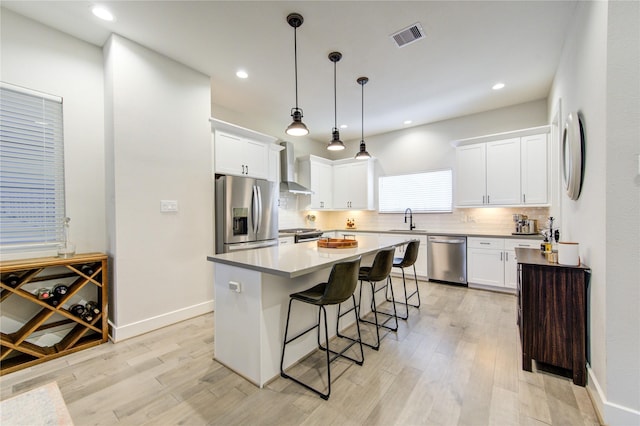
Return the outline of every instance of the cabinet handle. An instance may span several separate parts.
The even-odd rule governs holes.
[[[482,204],[485,204],[485,195],[483,195],[482,198]]]
[[[508,258],[508,252],[506,252],[505,255],[505,261],[506,261],[510,260]]]
[[[490,197],[491,196],[487,195],[487,204],[490,204]]]
[[[250,166],[246,165],[246,173],[248,176],[249,172],[249,167]]]
[[[523,194],[523,203],[526,203],[526,194]]]
[[[500,252],[500,260],[503,261],[503,252]]]
[[[490,245],[490,243],[488,242],[480,242],[481,245]]]

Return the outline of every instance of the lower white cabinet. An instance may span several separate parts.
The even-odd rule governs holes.
[[[287,245],[294,244],[295,242],[295,237],[293,236],[289,236],[285,237],[281,237],[278,239],[279,243],[279,245]]]
[[[468,281],[470,285],[477,284],[481,285],[515,290],[517,287],[517,260],[515,254],[515,247],[534,248],[539,247],[539,241],[524,239],[467,237],[467,265]]]

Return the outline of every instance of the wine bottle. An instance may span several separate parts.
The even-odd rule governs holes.
[[[37,295],[40,300],[45,300],[50,299],[53,295],[51,289],[47,288],[41,288],[37,290]]]
[[[82,319],[87,322],[92,322],[95,317],[94,316],[92,313],[86,310],[85,311],[81,316]]]
[[[74,304],[69,308],[69,312],[78,317],[82,318],[82,316],[86,311],[85,307],[80,304]]]
[[[90,312],[95,316],[99,315],[101,312],[101,310],[98,304],[94,301],[88,301],[85,306],[86,310]]]
[[[67,285],[63,284],[56,284],[53,288],[52,292],[54,297],[60,298],[66,294],[68,294],[67,293],[69,289]]]
[[[50,298],[46,299],[46,301],[49,305],[53,307],[57,307],[60,303],[60,298],[54,295],[53,294]]]
[[[6,284],[12,287],[15,287],[20,282],[20,278],[18,275],[14,274],[9,274],[4,280]]]
[[[84,264],[80,266],[80,271],[84,274],[88,276],[89,276],[93,275],[94,271],[94,269],[92,265],[90,264]]]

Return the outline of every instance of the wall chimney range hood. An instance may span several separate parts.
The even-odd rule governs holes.
[[[293,143],[284,141],[279,144],[286,148],[280,152],[280,158],[281,176],[280,191],[298,194],[312,194],[311,190],[295,182],[295,161]]]

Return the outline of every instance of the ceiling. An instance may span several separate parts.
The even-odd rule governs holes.
[[[412,120],[413,126],[545,98],[549,91],[576,1],[190,1],[101,1],[117,18],[112,22],[100,21],[90,13],[95,1],[3,1],[1,6],[101,47],[111,33],[116,33],[198,70],[211,77],[213,116],[218,109],[247,114],[265,132],[277,137],[292,139],[283,132],[291,121],[290,110],[295,106],[293,29],[285,20],[290,12],[303,14],[304,22],[297,31],[299,104],[313,140],[329,142],[334,121],[333,64],[328,58],[329,52],[338,51],[344,56],[337,64],[337,122],[349,126],[340,130],[342,141],[359,140],[361,131],[361,88],[355,79],[366,75],[370,80],[364,87],[364,137],[404,128],[404,120]],[[401,48],[397,47],[390,35],[415,23],[420,23],[427,37]],[[234,75],[239,68],[247,70],[249,78],[242,80]],[[496,92],[490,88],[499,80],[507,86]]]

